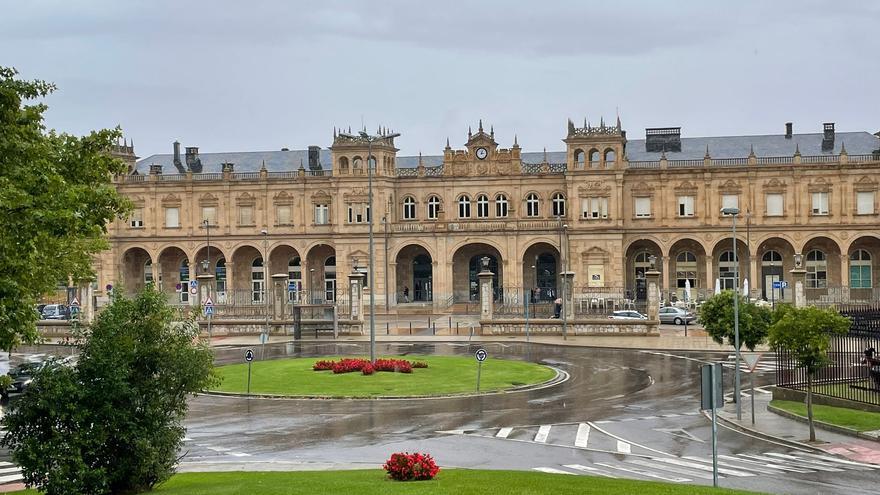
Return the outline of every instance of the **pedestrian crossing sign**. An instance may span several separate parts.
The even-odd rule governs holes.
[[[204,312],[205,316],[212,316],[214,313],[214,306],[212,305],[205,305],[204,308]]]

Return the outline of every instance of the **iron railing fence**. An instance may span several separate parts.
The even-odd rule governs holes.
[[[852,320],[852,326],[847,335],[833,336],[828,355],[831,363],[818,371],[813,378],[813,390],[816,394],[880,406],[880,360],[872,362],[866,358],[866,349],[880,349],[880,304],[863,306],[853,305],[837,306],[841,313]],[[779,349],[775,352],[777,361],[776,380],[778,387],[805,391],[807,387],[807,374],[805,368],[800,368],[789,350]]]

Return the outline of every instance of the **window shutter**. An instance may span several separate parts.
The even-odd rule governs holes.
[[[783,216],[783,194],[766,194],[766,202],[767,216]]]
[[[165,223],[166,228],[175,228],[179,227],[179,209],[176,207],[170,207],[165,209],[166,216]]]
[[[874,214],[874,192],[869,191],[867,192],[857,192],[857,214]]]

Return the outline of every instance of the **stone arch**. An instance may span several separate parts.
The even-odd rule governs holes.
[[[647,237],[631,240],[625,251],[625,262],[624,264],[626,272],[625,276],[627,297],[628,299],[647,300],[647,283],[645,275],[649,268],[649,263],[648,259],[651,255],[656,256],[655,269],[662,272],[662,257],[663,253],[659,242]]]
[[[422,302],[429,302],[433,300],[434,266],[434,259],[429,250],[422,243],[408,242],[395,252],[395,291],[397,303]]]
[[[343,156],[339,158],[338,163],[340,174],[345,175],[349,174],[349,161],[347,157]]]
[[[453,252],[452,261],[452,282],[453,296],[455,301],[478,301],[479,287],[479,281],[476,275],[481,269],[479,261],[484,255],[490,258],[490,269],[494,274],[493,280],[494,296],[495,300],[499,300],[503,295],[504,269],[505,260],[500,249],[490,241],[482,240],[478,242],[463,241]]]
[[[576,169],[583,169],[585,165],[586,155],[583,149],[578,148],[573,151],[573,158],[575,165]]]
[[[168,295],[169,300],[173,303],[189,303],[189,298],[188,291],[184,285],[190,280],[195,278],[195,274],[192,270],[192,263],[188,254],[184,249],[176,245],[170,245],[162,248],[157,257],[157,265],[160,290]],[[179,283],[181,286],[180,290],[176,289]]]
[[[744,240],[738,235],[736,239],[736,253],[733,253],[733,239],[729,237],[723,237],[716,242],[712,251],[712,259],[713,267],[711,277],[713,281],[713,289],[719,283],[722,290],[733,290],[736,283],[742,289],[743,279],[750,277],[748,263],[750,258],[749,249]],[[750,279],[749,283],[752,288],[755,284]]]
[[[148,282],[158,283],[153,272],[152,265],[154,263],[153,258],[149,252],[145,247],[137,246],[127,247],[121,256],[122,278],[121,282],[125,291],[130,294],[135,293],[143,289]]]
[[[523,288],[531,292],[530,301],[534,303],[553,300],[559,296],[559,290],[561,286],[560,273],[564,270],[559,250],[556,245],[548,240],[535,240],[524,249],[522,257],[522,272]]]
[[[336,288],[341,274],[337,272],[338,264],[337,251],[333,245],[326,243],[316,243],[306,250],[306,263],[303,269],[303,273],[308,289],[310,302],[316,303],[334,301],[336,297]],[[366,284],[372,284],[373,280],[368,280]]]
[[[782,235],[770,235],[763,238],[757,245],[753,259],[756,264],[756,278],[754,287],[760,290],[759,297],[773,303],[792,300],[794,291],[794,285],[790,272],[794,267],[794,259],[795,249],[790,239]],[[777,281],[787,283],[789,288],[785,289],[781,288],[774,289],[772,284]]]
[[[596,148],[591,148],[587,155],[587,159],[589,163],[589,168],[599,168],[601,161],[601,155],[600,151]]]
[[[807,271],[805,279],[805,291],[808,301],[828,294],[830,288],[833,292],[841,287],[843,280],[842,268],[843,264],[842,254],[839,243],[832,237],[825,235],[815,235],[805,241],[801,252],[803,256],[803,268]],[[822,260],[811,259],[813,252],[821,253]]]
[[[668,251],[668,265],[669,269],[667,278],[669,291],[677,300],[684,300],[687,284],[691,289],[690,299],[695,300],[705,298],[713,287],[707,265],[708,256],[704,245],[698,239],[684,237],[678,239],[671,244]]]
[[[606,148],[603,153],[603,158],[602,158],[606,168],[611,168],[616,163],[617,159],[616,152],[614,148]]]
[[[850,242],[845,253],[844,262],[847,269],[843,274],[843,285],[849,287],[851,299],[855,301],[873,302],[877,300],[877,288],[880,284],[880,238],[875,234],[866,234],[855,238]]]

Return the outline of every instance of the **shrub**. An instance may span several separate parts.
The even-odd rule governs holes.
[[[346,373],[358,371],[362,371],[363,367],[369,363],[369,361],[362,359],[345,358],[334,364],[332,369],[334,374]]]
[[[371,375],[374,373],[374,369],[372,365],[368,362],[362,369],[363,376],[364,375]]]
[[[327,371],[332,370],[335,363],[334,361],[321,360],[316,362],[313,366],[313,371]]]
[[[365,372],[362,374],[369,375],[378,372],[388,372],[411,373],[413,368],[426,368],[429,366],[424,362],[412,362],[401,359],[377,359],[374,363],[370,363],[368,360],[356,358],[344,358],[339,361],[325,360],[321,360],[314,363],[313,368],[314,371],[324,371],[331,370],[334,374],[338,374],[362,371],[369,365],[370,373]]]
[[[428,368],[428,363],[426,362],[412,361],[411,364],[412,368],[417,369],[417,368],[421,369],[425,369]]]
[[[399,481],[429,480],[434,478],[440,469],[430,455],[416,452],[412,454],[406,453],[394,453],[383,466],[391,479]]]

